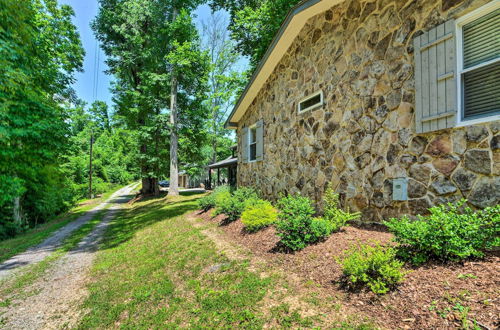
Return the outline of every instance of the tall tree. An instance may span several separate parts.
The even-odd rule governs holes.
[[[138,132],[140,143],[142,181],[144,194],[158,194],[158,177],[162,175],[160,166],[162,150],[169,147],[170,168],[178,166],[177,155],[177,135],[182,133],[197,134],[197,132],[184,130],[181,121],[185,121],[187,115],[204,115],[199,111],[195,111],[190,108],[198,105],[199,90],[203,88],[206,69],[205,57],[199,50],[196,30],[191,20],[190,12],[202,1],[158,0],[100,0],[100,10],[92,26],[108,58],[107,62],[111,73],[117,78],[113,89],[118,114],[125,118],[128,126]],[[169,141],[165,141],[164,136],[166,130],[170,136]],[[169,116],[169,120],[165,122],[165,116]],[[170,175],[172,180],[177,175]]]
[[[33,221],[53,214],[64,207],[64,197],[62,193],[59,168],[59,159],[66,146],[68,128],[66,110],[61,105],[74,94],[69,87],[74,80],[74,73],[82,68],[84,52],[76,28],[70,21],[74,13],[70,6],[59,6],[55,0],[24,0],[18,1],[0,0],[0,178],[0,225],[0,238],[3,234],[2,229],[17,230]],[[6,224],[10,211],[14,221],[12,226]]]
[[[212,162],[216,162],[218,157],[226,155],[230,152],[230,146],[232,139],[230,138],[231,132],[223,127],[229,111],[232,107],[236,96],[242,85],[244,78],[238,67],[238,62],[240,59],[240,54],[235,50],[236,46],[234,41],[230,39],[228,28],[228,22],[220,11],[212,14],[209,18],[203,22],[204,48],[209,53],[211,63],[208,83],[209,85],[208,100],[208,106],[210,110],[209,130],[210,134],[210,142],[212,150],[210,158]]]
[[[261,60],[291,8],[300,2],[299,0],[212,0],[211,5],[214,10],[223,9],[228,10],[231,16],[230,30],[231,30],[233,39],[237,41],[238,50],[245,56],[249,56],[252,69],[256,67]]]

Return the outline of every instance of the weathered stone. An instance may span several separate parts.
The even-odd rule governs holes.
[[[494,206],[500,202],[500,177],[491,178],[487,177],[482,177],[484,178],[479,179],[474,187],[468,197],[468,201],[474,205],[478,207],[483,208],[489,206]]]
[[[368,116],[363,116],[359,121],[359,123],[364,130],[368,133],[375,133],[380,126],[375,120]]]
[[[415,136],[411,141],[408,151],[413,154],[417,155],[421,155],[424,151],[427,144],[427,140],[425,137],[419,136]]]
[[[492,174],[496,176],[500,176],[500,150],[495,150],[493,153],[493,169]]]
[[[326,136],[330,136],[340,127],[338,123],[332,120],[330,120],[325,124],[323,128],[323,132],[325,135]]]
[[[381,156],[378,156],[372,164],[372,172],[374,173],[378,171],[386,166],[385,158]]]
[[[380,170],[373,175],[371,179],[371,182],[374,189],[380,189],[382,188],[384,183],[385,173],[383,170]]]
[[[410,176],[416,180],[417,180],[425,184],[427,184],[430,178],[431,172],[432,170],[430,166],[426,164],[415,164],[410,167]]]
[[[442,0],[441,3],[442,3],[441,7],[443,11],[449,10],[449,9],[454,7],[464,1],[462,0]]]
[[[398,128],[398,113],[395,111],[391,111],[387,117],[388,118],[384,121],[382,126],[387,130],[392,132],[396,132]]]
[[[364,153],[364,154],[356,158],[355,159],[358,168],[362,169],[366,167],[370,162],[371,161],[371,157],[369,153]]]
[[[416,156],[411,155],[407,154],[405,154],[400,157],[399,162],[403,167],[407,168],[411,166],[413,164],[417,162],[417,160]]]
[[[487,174],[491,174],[491,163],[490,152],[486,150],[480,150],[474,149],[466,152],[465,155],[464,164],[465,168],[477,173]]]
[[[485,127],[481,126],[477,126],[473,125],[474,126],[469,126],[467,127],[466,136],[468,141],[473,142],[480,142],[485,139],[488,135],[488,131]]]
[[[415,215],[419,214],[420,215],[424,215],[429,214],[429,213],[428,209],[432,206],[428,198],[424,197],[425,198],[413,199],[408,201],[408,206],[411,213]]]
[[[401,101],[401,91],[397,90],[392,92],[387,96],[386,101],[387,107],[391,110],[395,109],[400,105]]]
[[[492,138],[490,142],[490,147],[493,151],[498,150],[500,149],[500,135],[497,135]]]
[[[412,137],[412,133],[410,129],[406,128],[405,128],[398,130],[398,137],[399,143],[403,146],[407,146],[409,142]]]
[[[446,155],[436,159],[432,162],[433,165],[436,170],[446,175],[450,175],[458,165],[459,163],[459,159],[454,156],[450,155]]]
[[[391,165],[393,165],[394,164],[402,149],[399,145],[393,144],[392,143],[389,147],[389,149],[387,152],[386,156],[387,162]]]
[[[375,206],[379,208],[383,208],[385,206],[383,193],[379,191],[375,191],[373,195],[371,201],[371,203]]]
[[[452,182],[447,179],[443,177],[442,177],[440,178],[439,178],[431,184],[431,186],[434,191],[437,195],[444,195],[456,192],[457,188],[452,184]]]
[[[413,108],[411,104],[406,102],[402,102],[399,107],[397,111],[398,113],[398,124],[399,128],[409,128],[412,123],[413,113]]]
[[[477,175],[462,168],[458,168],[452,176],[452,180],[454,181],[456,185],[462,192],[467,191],[469,191],[473,186],[477,178]]]
[[[466,133],[464,130],[455,130],[457,131],[453,131],[452,135],[453,147],[453,152],[454,152],[461,155],[467,150],[467,146]]]
[[[387,105],[384,104],[376,108],[374,115],[377,122],[382,123],[385,119],[389,111]]]
[[[408,197],[411,198],[419,198],[425,196],[427,192],[427,187],[421,183],[415,180],[409,178],[408,183]]]
[[[440,135],[435,138],[431,141],[427,147],[427,153],[433,156],[439,156],[449,154],[451,151],[451,143],[449,135]]]
[[[490,124],[490,128],[493,134],[496,134],[500,132],[500,121],[496,121]]]
[[[373,219],[404,214],[425,213],[430,206],[470,195],[480,204],[489,199],[486,185],[500,175],[500,154],[499,143],[500,121],[458,128],[443,129],[416,135],[415,130],[415,95],[417,88],[414,77],[413,38],[452,18],[457,18],[479,7],[489,0],[448,0],[441,10],[439,1],[353,0],[339,3],[306,23],[239,121],[238,125],[239,157],[242,153],[241,131],[243,127],[250,127],[260,120],[265,122],[264,162],[238,163],[238,181],[240,185],[259,186],[263,197],[275,200],[280,193],[301,193],[311,198],[320,210],[325,187],[328,182],[342,197],[342,204],[355,210],[362,209],[364,217]],[[320,90],[324,92],[325,104],[320,108],[300,114],[296,111],[299,100]],[[410,202],[392,201],[392,178],[409,177]]]

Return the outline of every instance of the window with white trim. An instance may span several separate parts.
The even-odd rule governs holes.
[[[323,97],[323,93],[324,92],[320,91],[316,93],[301,100],[298,105],[298,113],[302,113],[322,106],[324,101]]]
[[[500,116],[500,1],[495,1],[457,20],[458,80],[458,95],[459,111],[458,122],[481,121]]]
[[[250,127],[248,136],[249,140],[248,147],[249,145],[249,158],[248,156],[249,161],[256,161],[257,157],[257,127],[255,124],[254,126]]]

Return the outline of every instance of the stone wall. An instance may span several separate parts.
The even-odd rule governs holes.
[[[408,1],[372,0],[350,0],[310,19],[268,80],[239,124],[238,137],[244,128],[263,118],[265,124],[264,147],[264,161],[238,165],[238,185],[256,186],[267,198],[276,199],[280,193],[301,193],[314,199],[321,209],[320,200],[328,182],[341,194],[344,204],[355,210],[362,210],[365,220],[379,220],[393,216],[423,213],[434,204],[466,198],[477,208],[499,203],[500,194],[500,122],[439,131],[428,134],[416,134],[414,124],[413,37],[451,18],[456,18],[486,4],[487,0],[412,0]],[[301,114],[297,114],[297,102],[320,89],[324,91],[326,104],[321,108]],[[409,201],[395,203],[392,199],[392,178],[409,177]]]

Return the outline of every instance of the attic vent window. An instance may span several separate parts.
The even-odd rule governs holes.
[[[311,110],[318,107],[322,107],[324,99],[323,98],[323,92],[321,91],[309,96],[301,101],[300,102],[298,106],[298,112],[301,113]]]

